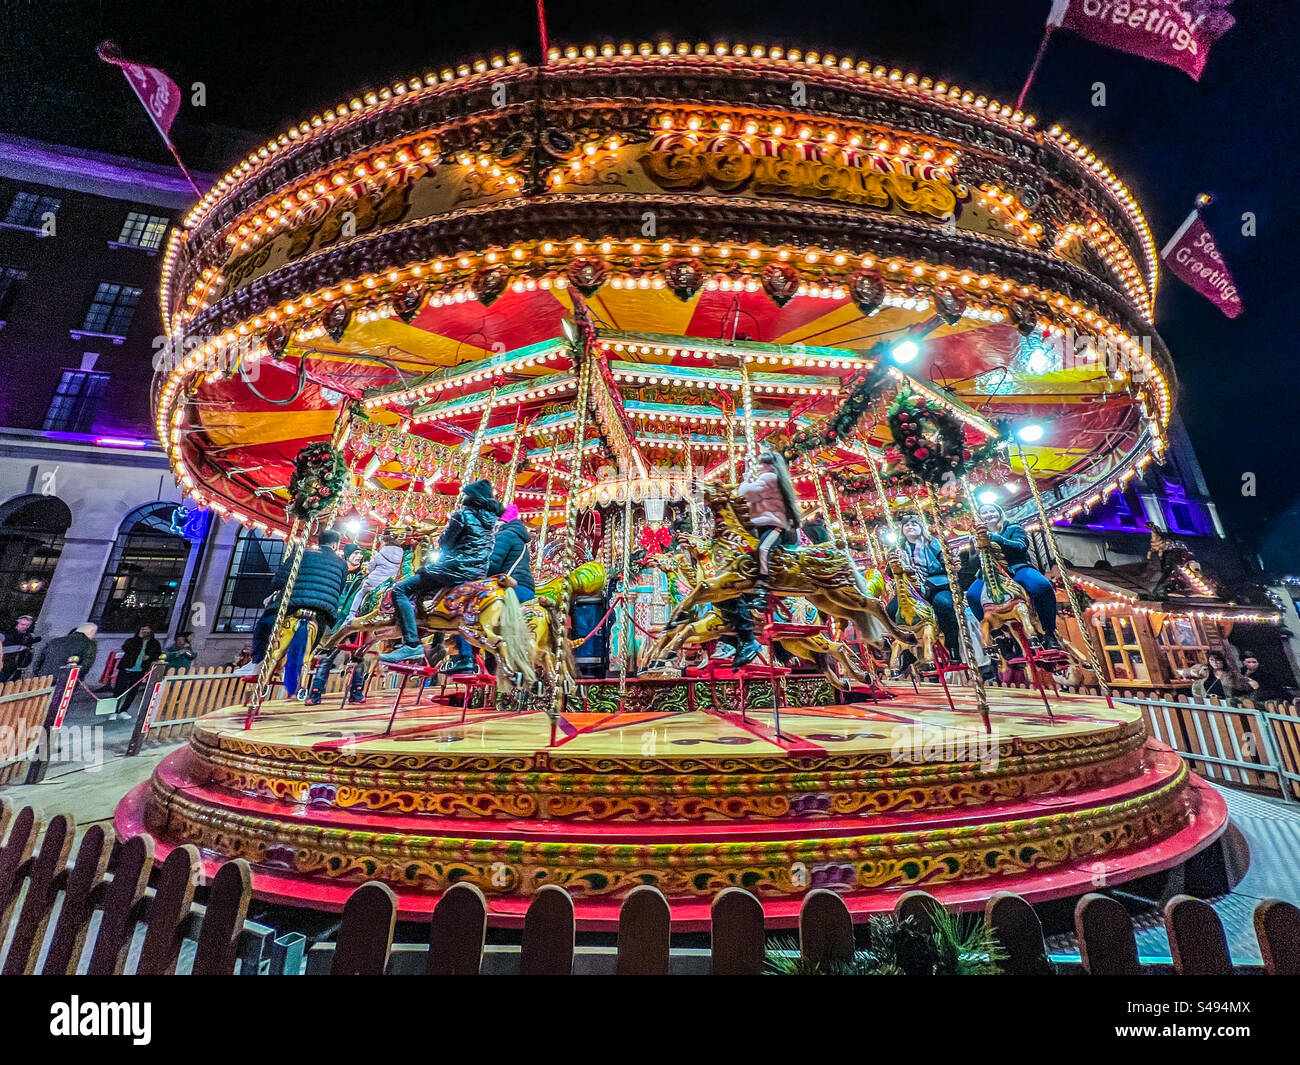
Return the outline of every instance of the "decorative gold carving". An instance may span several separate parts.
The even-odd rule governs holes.
[[[782,195],[835,200],[945,219],[954,214],[960,199],[966,199],[966,189],[939,178],[894,170],[880,171],[805,152],[797,145],[782,145],[777,155],[752,154],[740,140],[724,135],[704,139],[678,132],[658,136],[639,158],[645,173],[664,189],[693,189],[705,186],[729,193],[745,188],[757,195]]]

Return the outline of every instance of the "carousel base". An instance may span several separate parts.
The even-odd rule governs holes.
[[[778,730],[767,682],[750,681],[742,702],[734,681],[633,684],[620,703],[617,682],[595,682],[580,707],[553,720],[545,712],[502,712],[407,696],[388,732],[393,693],[348,706],[269,702],[248,730],[243,707],[222,709],[199,720],[189,745],[162,760],[153,777],[123,798],[114,818],[120,838],[147,831],[157,839],[160,858],[177,844],[197,844],[209,874],[228,857],[252,862],[254,894],[267,901],[337,911],[358,883],[380,878],[396,890],[404,918],[427,916],[447,886],[468,879],[488,895],[492,924],[520,926],[531,897],[543,884],[561,884],[574,896],[580,929],[614,929],[622,896],[641,883],[657,885],[669,899],[676,931],[707,929],[711,899],[726,886],[743,886],[762,900],[770,927],[793,926],[806,891],[826,886],[841,893],[856,919],[891,909],[902,891],[921,887],[956,908],[976,908],[995,891],[1011,890],[1033,901],[1073,896],[1177,866],[1216,840],[1228,824],[1224,803],[1169,749],[1148,738],[1138,709],[1092,697],[1054,695],[1051,721],[1037,692],[991,687],[991,734],[983,730],[970,688],[954,688],[955,712],[938,686],[895,687],[890,701],[782,707]]]

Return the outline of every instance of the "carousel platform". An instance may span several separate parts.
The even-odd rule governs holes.
[[[778,735],[771,706],[756,693],[744,713],[682,694],[685,682],[633,686],[634,697],[619,703],[615,681],[554,721],[544,712],[511,713],[408,698],[388,731],[392,693],[349,706],[270,702],[248,730],[242,706],[218,711],[199,721],[189,745],[161,761],[153,778],[124,797],[114,819],[121,837],[148,830],[164,854],[179,843],[197,843],[210,868],[239,855],[253,863],[255,894],[269,901],[336,911],[359,882],[380,878],[395,888],[404,917],[426,915],[449,884],[468,878],[488,895],[494,924],[519,926],[532,892],[558,882],[574,896],[582,929],[613,929],[622,895],[639,883],[655,884],[668,896],[677,930],[707,929],[710,899],[726,886],[741,885],[762,898],[771,927],[794,925],[803,893],[818,886],[840,891],[856,917],[890,909],[900,892],[921,886],[954,907],[977,907],[996,890],[1013,890],[1034,901],[1071,896],[1176,866],[1217,839],[1228,823],[1224,803],[1171,750],[1149,739],[1137,708],[1089,697],[1056,695],[1050,722],[1037,692],[990,687],[992,733],[983,731],[970,689],[954,689],[955,713],[937,686],[897,687],[888,701],[783,707]]]

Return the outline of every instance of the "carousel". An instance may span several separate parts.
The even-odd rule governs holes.
[[[516,924],[542,884],[569,889],[582,927],[614,927],[622,894],[643,883],[662,889],[678,929],[707,927],[711,898],[730,885],[755,892],[774,927],[793,923],[808,889],[831,886],[863,918],[919,886],[954,906],[977,906],[998,889],[1045,901],[1172,868],[1213,843],[1227,826],[1223,801],[1147,733],[1139,710],[1108,695],[1088,625],[1057,635],[1056,612],[1082,618],[1086,599],[1056,547],[1052,524],[1096,506],[1160,458],[1176,389],[1170,357],[1150,324],[1158,274],[1151,230],[1123,182],[1072,135],[974,91],[883,66],[792,49],[670,43],[554,49],[541,67],[502,56],[366,92],[295,125],[225,175],[174,232],[165,257],[162,300],[172,359],[156,383],[157,428],[181,486],[199,504],[286,544],[285,586],[264,615],[271,637],[243,703],[213,713],[117,808],[118,833],[150,832],[162,850],[195,843],[208,862],[247,857],[259,897],[331,910],[365,879],[387,881],[408,916],[428,913],[453,882],[480,886],[497,924]],[[437,589],[403,587],[449,552],[469,486],[518,511],[527,546],[508,568]],[[298,571],[319,533],[333,528],[396,570],[332,615],[294,601]],[[302,675],[283,676],[291,637],[304,630],[309,648]],[[341,690],[310,696],[312,667],[342,675]]]

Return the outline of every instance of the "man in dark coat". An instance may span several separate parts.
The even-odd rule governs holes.
[[[82,677],[88,677],[96,659],[97,646],[94,640],[98,627],[92,623],[83,623],[72,630],[65,636],[56,638],[42,644],[36,653],[30,675],[34,677],[52,675],[73,657],[77,658]]]
[[[346,565],[338,553],[341,536],[336,532],[326,530],[318,535],[316,548],[306,548],[289,596],[287,617],[297,610],[313,610],[323,632],[334,625],[347,574]],[[265,608],[253,630],[252,660],[233,674],[239,676],[256,676],[269,647],[283,590],[286,586],[293,559],[291,553],[281,565],[272,582],[272,592],[265,602]]]
[[[415,603],[428,593],[486,577],[493,546],[493,531],[502,507],[494,497],[491,481],[478,480],[464,486],[461,491],[458,509],[453,512],[439,540],[438,557],[415,574],[393,586],[392,597],[397,621],[402,633],[403,644],[380,657],[380,661],[393,663],[423,659],[424,650],[419,640]]]
[[[3,665],[0,669],[0,683],[14,679],[32,660],[32,646],[40,640],[32,630],[34,619],[29,614],[18,617],[12,626],[0,633],[0,641],[3,645]]]
[[[1055,589],[1051,582],[1030,563],[1028,535],[1021,525],[1006,520],[1004,510],[995,504],[982,504],[979,509],[979,518],[988,530],[991,542],[1001,549],[1004,560],[1013,579],[1021,584],[1032,603],[1044,630],[1042,641],[1043,647],[1059,649],[1056,633],[1057,606]],[[983,617],[982,597],[984,581],[982,576],[974,581],[967,592],[967,600],[977,620]]]
[[[162,648],[149,625],[141,625],[134,636],[127,639],[123,645],[113,689],[114,695],[118,699],[117,714],[126,715],[139,691],[141,682],[153,663],[163,655]]]

